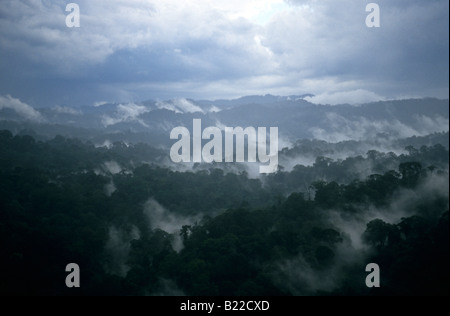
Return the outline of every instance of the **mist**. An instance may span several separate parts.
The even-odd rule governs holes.
[[[356,268],[356,276],[360,278],[359,282],[363,291],[364,280],[366,276],[364,272],[372,254],[376,252],[375,248],[364,241],[363,235],[367,228],[367,224],[376,219],[380,219],[389,224],[398,225],[404,218],[419,216],[436,223],[445,211],[449,210],[449,175],[448,170],[442,173],[433,173],[428,176],[414,189],[403,189],[394,193],[388,206],[381,208],[371,205],[353,205],[359,211],[350,215],[342,210],[324,210],[323,212],[329,225],[340,231],[343,238],[341,243],[337,244],[333,250],[334,256],[330,265],[319,268],[306,260],[300,252],[295,259],[280,260],[276,264],[277,268],[272,275],[273,281],[277,286],[295,296],[314,295],[322,292],[331,293],[343,287],[344,283],[355,278],[354,276],[347,275]],[[421,206],[433,205],[439,201],[447,201],[440,209],[430,210]]]
[[[181,251],[184,247],[180,232],[183,226],[192,226],[201,219],[201,215],[193,216],[182,216],[171,212],[165,208],[154,199],[149,199],[145,204],[143,213],[146,217],[148,221],[149,228],[152,230],[159,229],[168,233],[173,236],[172,245],[173,249],[177,252]]]
[[[105,252],[107,258],[104,265],[105,270],[109,273],[116,276],[125,277],[130,269],[127,263],[131,247],[131,241],[135,240],[139,240],[141,236],[139,229],[135,226],[128,227],[127,229],[110,226],[108,232],[108,240],[105,246]]]

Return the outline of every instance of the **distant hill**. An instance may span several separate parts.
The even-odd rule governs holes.
[[[203,127],[213,126],[248,127],[279,127],[280,137],[288,143],[301,139],[314,139],[335,143],[345,141],[390,140],[424,136],[435,133],[449,132],[449,101],[430,98],[379,102],[366,104],[360,106],[342,105],[333,106],[312,104],[303,99],[310,95],[296,96],[249,96],[233,100],[199,101],[179,98],[165,101],[150,100],[138,103],[118,104],[105,104],[97,107],[89,106],[76,108],[54,107],[35,109],[41,116],[40,122],[34,121],[11,108],[0,108],[0,127],[18,133],[24,130],[32,130],[44,137],[51,138],[58,134],[71,137],[75,136],[97,142],[109,141],[144,142],[154,145],[166,145],[170,143],[169,134],[174,127],[181,126],[192,128],[192,119],[197,118],[202,119]]]

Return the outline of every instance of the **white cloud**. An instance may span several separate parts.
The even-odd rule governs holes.
[[[121,173],[123,169],[116,161],[107,161],[109,162],[105,162],[102,167],[104,167],[102,168],[111,174],[114,175]]]
[[[145,113],[150,112],[150,109],[144,106],[137,105],[133,103],[127,104],[121,104],[117,106],[116,112],[114,118],[106,115],[102,117],[102,124],[106,127],[117,124],[123,122],[127,122],[136,121],[145,126],[145,123],[139,119],[139,116]]]
[[[0,110],[4,108],[14,110],[18,114],[29,120],[40,122],[44,121],[44,119],[40,112],[39,112],[29,105],[20,101],[19,99],[14,98],[9,95],[5,96],[0,96]]]
[[[194,104],[190,101],[184,98],[180,98],[172,100],[169,102],[160,102],[162,101],[157,102],[156,106],[160,109],[164,109],[178,113],[204,113],[204,111],[198,106]]]
[[[62,106],[57,106],[52,109],[52,110],[60,114],[78,115],[79,115],[83,114],[81,112],[74,109],[70,107]]]
[[[348,119],[334,112],[330,112],[325,115],[323,124],[329,126],[328,131],[322,128],[316,127],[311,128],[310,131],[315,139],[322,140],[332,143],[354,140],[374,140],[378,139],[380,132],[392,139],[408,138],[414,136],[425,136],[437,132],[448,131],[448,119],[440,117],[433,118],[420,116],[417,119],[418,124],[408,125],[398,120],[381,120],[373,121],[363,117],[357,117]]]
[[[283,0],[267,0],[263,1],[259,0],[248,0],[244,1],[240,0],[229,0],[225,1],[212,1],[211,3],[214,8],[225,13],[226,16],[232,19],[244,18],[258,24],[263,25],[270,21],[271,18],[278,13],[289,9],[288,4]]]
[[[112,179],[111,178],[111,182],[105,185],[104,188],[104,192],[107,197],[111,197],[113,193],[117,191],[117,189]]]
[[[214,106],[214,105],[210,107],[208,111],[210,113],[218,113],[222,111],[221,109],[216,106]]]
[[[385,100],[385,98],[373,92],[361,89],[350,91],[345,91],[330,93],[325,93],[311,97],[306,97],[305,100],[312,103],[316,104],[333,105],[345,104],[356,105],[361,105],[361,104]]]
[[[423,116],[418,116],[416,119],[421,129],[420,131],[422,135],[426,135],[430,133],[431,132],[437,132],[439,133],[444,132],[448,132],[449,130],[449,118],[447,118],[439,116],[433,118],[426,116],[421,115]]]
[[[105,101],[99,101],[97,102],[96,102],[92,105],[95,107],[100,107],[109,103]]]

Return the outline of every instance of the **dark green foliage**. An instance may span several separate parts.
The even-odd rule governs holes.
[[[419,192],[431,177],[449,177],[441,168],[429,168],[424,157],[448,154],[446,150],[438,146],[416,150],[409,148],[410,156],[392,157],[372,151],[366,158],[377,164],[398,162],[398,171],[379,172],[364,179],[347,178],[339,174],[364,158],[350,158],[342,163],[320,157],[313,167],[296,166],[292,172],[282,172],[257,180],[248,178],[247,174],[234,174],[215,169],[192,172],[177,172],[141,162],[153,160],[160,152],[145,145],[124,146],[118,143],[108,149],[58,137],[46,143],[37,142],[30,136],[13,136],[10,132],[0,131],[0,295],[146,295],[150,294],[229,295],[285,295],[300,294],[337,295],[361,295],[448,294],[448,257],[449,251],[448,196],[429,189],[424,197],[406,210],[395,210],[395,203],[404,192]],[[143,212],[145,204],[152,197],[177,217],[197,216],[197,222],[180,224],[176,233],[150,228],[149,219]],[[313,286],[303,279],[297,280],[282,268],[286,262],[319,278],[335,273],[334,286],[329,289]],[[366,229],[361,237],[366,245],[362,251],[351,248],[349,232],[338,222],[359,221]],[[365,264],[377,262],[382,270],[382,289],[370,290],[365,287]],[[65,266],[73,261],[81,266],[82,286],[79,290],[65,288]],[[370,218],[368,210],[373,208],[407,212],[406,217],[396,222]],[[115,174],[100,169],[106,161],[116,161],[125,169]],[[120,245],[110,246],[112,226],[116,229]],[[178,237],[185,247],[177,253],[173,246]],[[112,181],[117,191],[106,194],[105,189]],[[126,267],[119,274],[112,266]],[[420,163],[411,158],[421,156]],[[357,256],[351,259],[346,251]],[[282,283],[287,277],[289,286]],[[324,180],[337,177],[336,181]],[[298,185],[306,181],[306,187]]]
[[[400,293],[404,295],[448,295],[449,291],[449,213],[445,212],[439,220],[432,220],[417,216],[405,218],[397,225],[390,225],[379,221],[369,223],[365,235],[370,241],[376,243],[377,251],[370,260],[377,262],[386,268],[384,279],[389,280],[380,288],[379,295],[387,295]]]

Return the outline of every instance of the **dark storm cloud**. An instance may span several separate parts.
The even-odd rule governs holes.
[[[230,97],[247,94],[291,94],[309,92],[319,95],[312,102],[337,99],[341,102],[356,103],[386,98],[433,96],[448,97],[448,0],[421,1],[398,0],[394,1],[378,0],[381,10],[381,28],[369,29],[365,24],[367,1],[345,0],[341,1],[323,0],[284,1],[280,0],[182,1],[171,0],[163,1],[120,0],[108,1],[72,1],[79,4],[81,11],[81,28],[68,29],[65,25],[65,6],[69,1],[5,0],[0,4],[0,95],[10,95],[32,105],[67,105],[90,104],[100,100],[119,101],[136,101],[149,98],[179,96],[199,98]]]

